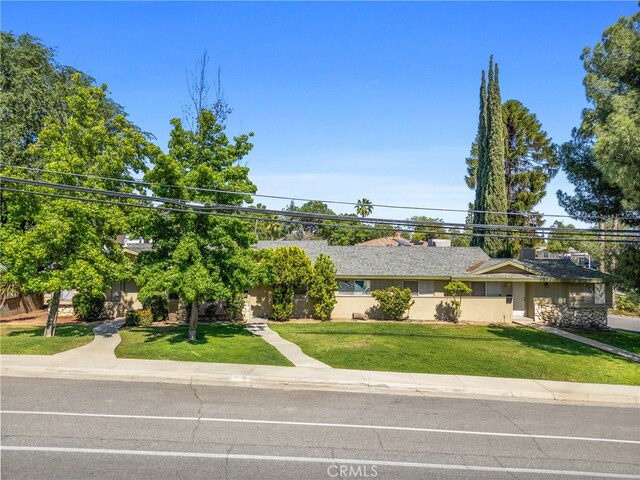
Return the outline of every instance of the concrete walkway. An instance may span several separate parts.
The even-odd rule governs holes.
[[[565,338],[579,342],[607,352],[635,362],[640,363],[640,355],[628,351],[617,347],[565,331],[552,326],[533,323],[526,323],[527,326],[540,330]],[[514,323],[520,323],[518,322],[514,321]]]
[[[246,325],[247,330],[263,338],[268,343],[275,347],[278,351],[297,367],[322,368],[332,368],[327,365],[315,359],[304,354],[299,346],[282,338],[280,335],[269,328],[265,320],[256,318]]]
[[[82,359],[83,363],[87,359],[93,358],[102,360],[109,359],[115,359],[115,349],[121,341],[118,330],[126,322],[122,319],[105,321],[93,329],[95,337],[93,341],[80,347],[52,355],[56,360],[63,359]]]

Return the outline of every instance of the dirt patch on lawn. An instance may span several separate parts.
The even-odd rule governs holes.
[[[0,318],[0,324],[5,325],[45,326],[47,321],[48,311],[46,308],[28,313],[19,314],[10,316],[4,316]],[[98,322],[86,322],[80,321],[76,316],[58,316],[57,325],[66,325],[70,324],[87,325]]]

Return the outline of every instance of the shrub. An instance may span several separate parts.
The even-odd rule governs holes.
[[[631,313],[640,313],[640,295],[629,293],[625,295],[621,295],[616,298],[616,308],[621,311]]]
[[[125,319],[125,324],[128,326],[148,326],[152,324],[153,320],[153,315],[150,309],[141,309],[136,311],[132,310],[127,311]]]
[[[245,303],[245,299],[243,294],[236,294],[230,299],[225,302],[225,309],[228,320],[237,320],[241,318]]]
[[[274,286],[272,296],[272,316],[274,320],[282,321],[287,320],[291,317],[293,310],[294,289],[285,287],[281,285],[279,286]]]
[[[415,302],[412,298],[411,290],[407,288],[403,289],[396,287],[390,287],[386,289],[373,291],[371,296],[379,302],[379,307],[386,318],[397,320],[401,320],[405,318],[407,312]]]
[[[462,297],[464,295],[469,295],[473,290],[463,282],[455,280],[448,283],[444,288],[446,292],[453,297],[451,302],[453,306],[453,315],[456,323],[462,315],[461,305]]]
[[[152,311],[153,321],[160,321],[165,320],[168,314],[168,300],[167,296],[161,293],[155,293],[145,298],[142,302],[143,308]]]
[[[272,300],[272,318],[276,320],[287,320],[291,317],[293,310],[293,302],[295,291],[308,288],[313,274],[313,267],[311,261],[303,250],[295,246],[290,247],[280,247],[273,251],[268,251],[263,254],[265,258],[264,265],[266,281],[273,291]]]
[[[336,269],[335,265],[329,256],[325,254],[320,254],[316,260],[309,290],[309,298],[313,305],[315,316],[321,320],[329,320],[336,303],[335,292],[338,288],[336,280]]]
[[[125,319],[125,325],[130,326],[136,326],[137,324],[137,312],[134,310],[129,310],[126,312]]]
[[[97,294],[89,292],[84,292],[82,291],[75,294],[72,300],[72,304],[74,313],[80,320],[89,321],[99,320],[100,317],[104,308],[105,300],[105,296],[102,294]]]

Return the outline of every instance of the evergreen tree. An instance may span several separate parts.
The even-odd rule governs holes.
[[[504,159],[506,190],[509,212],[520,213],[522,215],[508,215],[508,225],[519,226],[542,226],[544,222],[541,215],[533,210],[546,194],[546,187],[557,172],[558,161],[555,146],[542,127],[535,114],[531,113],[522,103],[516,100],[509,100],[502,104],[502,113],[505,137],[505,155]],[[465,180],[470,188],[476,188],[476,178],[478,174],[478,144],[476,139],[471,150],[471,154],[467,159],[467,173]],[[537,242],[533,240],[518,239],[518,245],[532,247]]]
[[[476,222],[485,225],[507,225],[507,217],[506,212],[508,208],[504,165],[505,151],[505,141],[498,73],[498,65],[493,65],[493,58],[491,55],[489,67],[486,106],[486,121],[483,115],[483,98],[481,98],[481,105],[480,122],[478,136],[478,171],[476,185],[476,196],[475,209],[486,212],[473,217]],[[493,257],[511,256],[512,252],[512,242],[508,239],[487,236],[483,237],[474,237],[473,246],[481,246],[486,253]],[[496,234],[504,234],[503,230],[487,229],[476,229],[475,233]],[[483,88],[481,84],[481,97]]]

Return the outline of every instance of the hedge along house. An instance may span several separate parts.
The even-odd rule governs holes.
[[[337,302],[332,314],[333,319],[348,319],[357,314],[375,311],[376,302],[371,296],[371,291],[394,286],[411,289],[416,301],[409,311],[409,320],[451,320],[451,298],[445,293],[444,286],[452,280],[461,280],[471,287],[472,295],[463,297],[461,322],[496,323],[511,322],[514,317],[528,317],[537,321],[568,327],[600,328],[606,325],[607,307],[611,305],[612,291],[603,274],[577,266],[567,259],[542,260],[530,259],[491,259],[478,247],[428,247],[414,248],[351,246],[329,246],[326,241],[262,241],[257,244],[257,249],[287,246],[299,246],[314,261],[321,252],[330,255],[336,266],[339,289],[336,293]],[[261,286],[250,290],[249,299],[252,316],[268,317],[271,312],[269,287]],[[304,292],[298,291],[294,303],[293,317],[309,317],[312,309]]]

